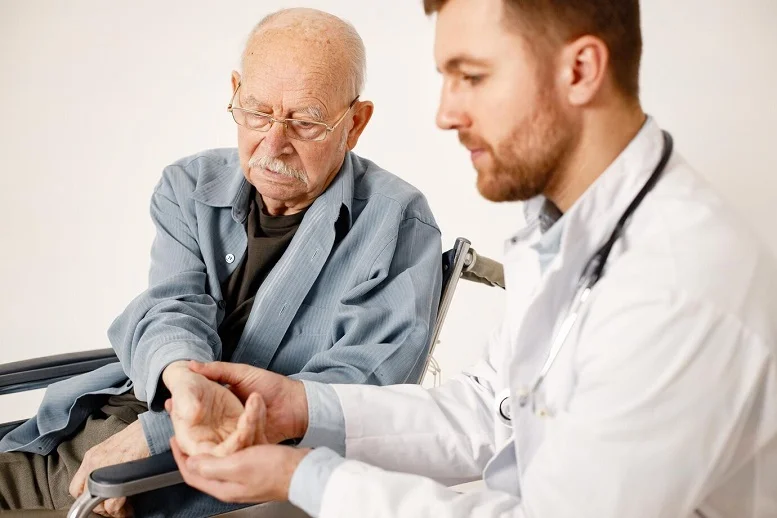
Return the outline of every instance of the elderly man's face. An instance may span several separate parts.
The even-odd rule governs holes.
[[[302,141],[291,138],[283,124],[274,123],[268,132],[262,132],[238,125],[238,146],[241,165],[246,177],[262,196],[266,208],[272,214],[288,214],[297,212],[307,206],[326,189],[338,172],[347,150],[353,147],[366,121],[362,123],[359,103],[349,110],[351,100],[342,95],[346,82],[341,75],[345,72],[327,66],[324,59],[317,59],[316,54],[305,56],[303,50],[281,46],[271,46],[246,55],[244,76],[233,73],[233,88],[240,84],[235,105],[281,118],[291,118],[322,122],[331,127],[345,114],[341,123],[321,141]]]
[[[437,121],[440,128],[457,130],[462,144],[470,150],[473,164],[478,173],[477,184],[482,196],[494,201],[526,200],[545,191],[576,132],[574,119],[565,109],[553,81],[557,74],[552,58],[538,56],[505,20],[503,0],[449,0],[439,13],[436,27],[435,58],[444,80]]]

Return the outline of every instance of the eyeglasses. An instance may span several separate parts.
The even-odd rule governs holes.
[[[289,118],[276,118],[272,115],[236,106],[235,104],[241,84],[239,83],[227,108],[237,124],[252,130],[262,132],[268,132],[274,123],[278,123],[284,126],[287,137],[302,141],[323,141],[329,133],[333,132],[357,102],[359,96],[353,99],[348,108],[332,126],[322,122]]]

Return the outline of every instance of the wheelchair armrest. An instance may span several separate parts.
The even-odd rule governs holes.
[[[178,469],[171,451],[168,451],[148,458],[124,463],[95,470],[90,474],[88,482],[88,491],[92,496],[106,499],[133,495],[182,483],[183,479]]]
[[[63,354],[21,361],[0,365],[0,395],[43,388],[54,382],[91,371],[102,366],[119,361],[112,349],[101,349],[91,351]]]

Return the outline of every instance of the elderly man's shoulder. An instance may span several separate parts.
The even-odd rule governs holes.
[[[176,191],[182,190],[192,192],[200,185],[213,182],[228,182],[235,179],[240,174],[238,153],[236,148],[216,148],[206,150],[178,159],[164,169],[160,186],[168,185]]]
[[[417,188],[393,173],[379,166],[370,160],[351,153],[351,157],[354,167],[354,201],[360,201],[366,203],[378,203],[392,205],[403,213],[404,219],[414,218],[437,227],[427,200],[423,193]]]

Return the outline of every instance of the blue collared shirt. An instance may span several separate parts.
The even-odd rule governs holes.
[[[258,290],[250,316],[232,359],[300,379],[334,383],[396,384],[417,382],[421,375],[440,296],[441,274],[441,236],[425,197],[417,189],[365,159],[349,152],[332,184],[311,204],[291,244]],[[221,345],[217,330],[224,317],[222,283],[240,263],[248,244],[244,225],[251,187],[242,174],[236,149],[216,149],[190,156],[167,167],[151,198],[151,216],[157,230],[152,249],[148,288],[132,301],[111,326],[107,335],[121,362],[49,386],[36,416],[0,439],[0,451],[23,451],[48,454],[104,402],[105,397],[133,390],[138,399],[149,402],[151,411],[139,416],[152,454],[168,450],[172,427],[157,391],[163,369],[172,362],[192,359],[205,362],[220,359]]]

